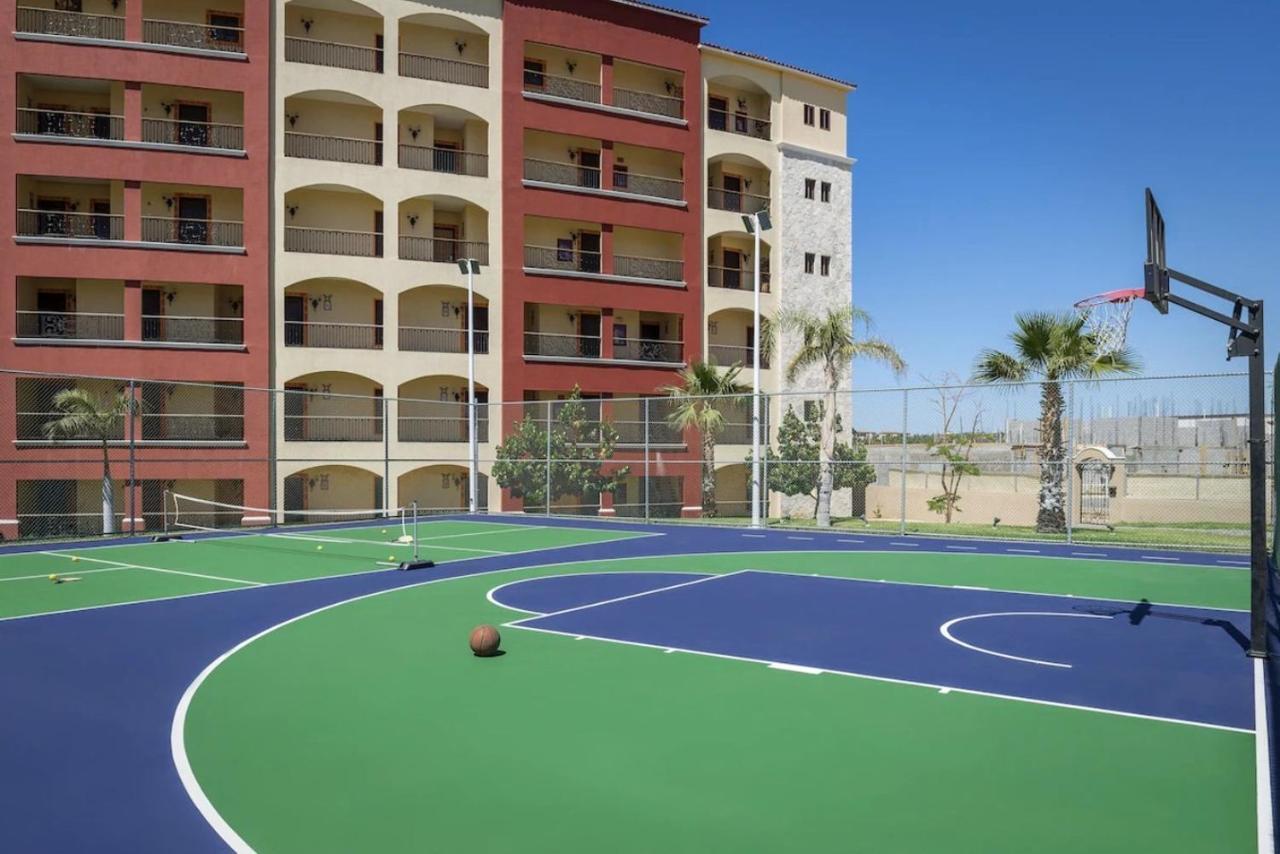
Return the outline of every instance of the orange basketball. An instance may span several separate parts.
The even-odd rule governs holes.
[[[473,629],[470,635],[470,646],[474,654],[481,657],[489,657],[496,654],[500,645],[500,635],[496,628],[490,625],[480,625]]]

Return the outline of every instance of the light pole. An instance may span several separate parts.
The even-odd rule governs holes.
[[[760,393],[761,349],[760,276],[761,254],[761,232],[771,229],[771,221],[767,210],[741,216],[747,232],[754,236],[753,263],[754,267],[753,290],[753,401],[752,424],[751,511],[751,528],[761,528],[760,508],[762,479],[761,474],[761,397]]]
[[[458,259],[459,270],[466,276],[468,297],[466,321],[468,332],[467,338],[469,450],[469,514],[476,514],[478,507],[478,430],[477,407],[475,387],[475,325],[474,302],[474,275],[479,273],[479,262],[475,259]]]

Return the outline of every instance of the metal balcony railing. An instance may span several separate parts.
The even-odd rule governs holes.
[[[682,260],[621,255],[614,255],[614,275],[676,282],[683,282],[683,264]]]
[[[294,415],[286,414],[283,420],[285,441],[383,441],[383,420],[381,416],[375,415],[354,416],[350,415]]]
[[[113,341],[124,340],[124,314],[38,311],[19,310],[17,314],[16,333],[19,338],[38,338],[76,340],[98,340]]]
[[[124,117],[105,114],[45,109],[17,108],[16,133],[89,139],[122,140],[124,136]]]
[[[707,271],[708,286],[737,290],[753,291],[755,278],[753,269],[732,268],[708,264]],[[761,271],[762,293],[769,293],[770,273],[766,270]]]
[[[242,27],[220,24],[206,24],[150,19],[143,19],[143,43],[195,49],[220,51],[232,53],[244,53],[244,31]]]
[[[163,119],[142,118],[142,142],[240,151],[244,151],[244,137],[243,126],[231,124]]]
[[[149,242],[175,244],[204,245],[224,247],[243,247],[243,222],[191,218],[142,216],[141,221],[142,241]]]
[[[172,315],[142,315],[142,340],[176,343],[237,345],[244,343],[243,318],[233,317],[178,316]]]
[[[377,73],[383,72],[383,53],[381,49],[349,44],[322,41],[296,37],[285,37],[285,57],[286,61]]]
[[[596,274],[601,272],[601,253],[597,252],[583,251],[571,248],[559,248],[525,245],[524,250],[524,267],[531,269],[558,271],[571,271]]]
[[[534,332],[526,331],[524,335],[524,355],[563,358],[600,359],[602,354],[601,339],[597,336],[587,336],[566,334]]]
[[[142,441],[167,441],[190,442],[213,441],[220,442],[244,440],[244,418],[242,413],[177,413],[149,412],[144,410],[141,415],[140,437]]]
[[[469,419],[465,416],[421,416],[401,414],[398,418],[398,440],[402,442],[429,442],[460,443],[469,441]],[[477,441],[481,443],[488,442],[488,418],[477,417]],[[408,401],[400,403],[403,408],[413,405]],[[464,403],[455,407],[465,407]]]
[[[401,351],[451,353],[466,353],[468,348],[468,331],[464,329],[406,326],[401,326],[399,330],[398,346]],[[475,353],[486,355],[489,351],[489,331],[476,329],[475,334]]]
[[[525,158],[524,163],[524,179],[527,180],[572,187],[582,187],[592,189],[601,189],[601,169],[594,167],[582,167],[574,164],[530,158]]]
[[[732,191],[714,187],[708,187],[707,194],[707,204],[709,208],[744,214],[754,214],[768,209],[770,202],[769,196],[740,191]]]
[[[401,52],[399,56],[399,75],[406,77],[484,88],[489,86],[489,69],[487,65],[452,59]]]
[[[381,257],[383,253],[383,237],[382,233],[286,226],[285,231],[285,251],[367,257]]]
[[[670,341],[628,338],[624,339],[613,338],[613,359],[677,364],[683,362],[683,344],[679,341]]]
[[[651,419],[648,425],[648,445],[681,446],[685,444],[682,431],[666,422],[664,417],[660,417],[655,413],[651,413]],[[617,445],[624,447],[633,447],[646,445],[645,424],[644,420],[616,420],[611,423],[618,433]]]
[[[721,110],[708,108],[707,115],[707,127],[712,130],[723,131],[765,140],[771,139],[771,123],[768,119],[751,116],[745,113],[731,113]]]
[[[125,36],[125,21],[124,17],[85,14],[78,12],[19,6],[17,10],[15,32],[30,33],[73,38],[89,38],[111,40],[123,40]]]
[[[284,142],[285,156],[366,165],[382,165],[382,141],[326,135],[286,132]]]
[[[454,239],[400,235],[399,240],[399,258],[408,260],[453,263],[460,259],[472,258],[485,265],[489,263],[489,244],[485,242],[458,240]]]
[[[381,349],[383,345],[384,333],[382,325],[373,324],[331,323],[286,321],[284,325],[284,342],[286,347],[298,347],[336,349]]]
[[[17,212],[17,234],[21,236],[35,236],[49,238],[115,240],[124,240],[124,216],[119,214],[95,213],[84,213],[69,211],[45,211],[20,208]]]
[[[754,348],[748,346],[734,345],[708,344],[708,359],[716,365],[723,366],[739,365],[750,367],[754,364]],[[762,369],[769,369],[769,359],[762,354],[760,362]]]
[[[752,441],[752,425],[749,421],[745,423],[737,422],[725,422],[716,436],[717,443],[728,445],[749,445]],[[762,423],[762,437],[768,434],[763,431],[764,425]]]
[[[409,144],[400,144],[398,165],[402,168],[408,168],[436,172],[482,177],[488,177],[488,156],[484,154]]]
[[[678,119],[683,118],[684,106],[684,99],[663,94],[633,90],[615,86],[613,90],[613,104],[618,107],[644,113]]]
[[[614,171],[612,178],[612,189],[617,192],[682,201],[684,197],[684,182],[680,179],[639,174],[628,172]]]
[[[523,74],[523,88],[525,92],[542,94],[572,100],[597,104],[601,103],[601,87],[598,82],[595,83],[574,78],[559,76],[537,71],[525,70]]]

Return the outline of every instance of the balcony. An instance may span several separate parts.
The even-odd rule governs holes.
[[[708,208],[742,214],[754,214],[769,208],[770,200],[769,196],[750,193],[750,192],[713,187],[708,187],[707,194],[707,204]]]
[[[129,43],[161,50],[240,57],[244,57],[243,11],[228,11],[224,9],[219,11],[208,11],[202,7],[166,7],[182,12],[189,12],[193,20],[172,20],[143,16],[141,42]],[[15,32],[56,41],[100,41],[125,42],[126,32],[125,17],[120,15],[87,14],[79,11],[22,6],[17,7]]]
[[[69,40],[84,39],[123,41],[125,37],[125,20],[123,16],[111,16],[18,5],[17,10],[15,32],[48,36]]]
[[[39,238],[43,241],[81,241],[86,240],[109,241],[124,241],[124,215],[104,212],[89,213],[18,208],[16,228],[18,236]]]
[[[549,97],[598,105],[601,101],[601,87],[598,82],[570,77],[561,76],[538,71],[525,70],[523,77],[523,92]]]
[[[488,155],[461,151],[450,148],[439,148],[401,143],[399,147],[398,165],[402,168],[414,169],[441,173],[484,177],[488,176]]]
[[[337,42],[295,37],[285,37],[285,61],[343,69],[376,73],[383,73],[383,49]]]
[[[738,345],[716,344],[708,344],[708,351],[709,361],[718,366],[727,366],[739,365],[750,368],[754,365],[754,347]],[[770,368],[768,358],[762,354],[760,362],[761,369],[766,369]]]
[[[639,279],[676,283],[683,282],[683,262],[679,260],[653,257],[613,255],[613,274],[602,272],[602,253],[574,248],[560,248],[526,245],[524,249],[524,266],[527,271],[542,274],[576,273],[593,277]]]
[[[382,442],[385,408],[380,385],[364,376],[339,371],[326,371],[305,375],[286,382],[281,406],[283,410],[283,439],[288,442]]]
[[[467,110],[446,105],[435,104],[417,106],[400,110],[398,117],[398,163],[400,167],[449,175],[487,177],[489,173],[488,143],[489,131],[488,122]]]
[[[458,240],[449,238],[422,237],[402,234],[399,238],[399,258],[407,260],[446,263],[453,263],[464,258],[473,258],[483,265],[489,264],[488,242]]]
[[[124,116],[95,112],[77,112],[69,110],[18,108],[15,129],[16,133],[49,137],[83,140],[124,140]]]
[[[238,221],[179,216],[169,217],[143,216],[141,233],[143,242],[181,245],[187,247],[203,246],[229,248],[240,248],[244,246],[242,222]]]
[[[484,88],[489,86],[489,35],[468,21],[450,15],[427,13],[403,17],[399,23],[399,76],[456,85]]]
[[[651,363],[664,366],[682,366],[684,362],[684,344],[679,338],[681,316],[628,310],[619,311],[610,318],[588,308],[567,306],[539,305],[534,307],[527,322],[535,327],[524,332],[524,355],[536,360],[610,362],[634,364]],[[604,320],[612,324],[608,329],[603,326]]]
[[[381,257],[383,237],[381,232],[370,232],[287,226],[285,230],[285,251],[361,257]]]
[[[284,230],[284,251],[355,257],[383,257],[382,212],[379,199],[360,190],[339,185],[299,187],[286,193],[284,203],[286,222]]]
[[[284,155],[289,157],[364,165],[381,165],[383,161],[383,145],[380,137],[383,118],[382,108],[367,100],[347,93],[318,91],[286,97],[284,108],[287,125],[284,130]]]
[[[615,59],[614,65],[612,103],[618,108],[646,114],[680,120],[684,118],[684,91],[682,72]]]
[[[467,293],[463,288],[441,285],[433,285],[409,289],[399,295],[399,315],[398,348],[404,352],[466,353],[468,348]],[[489,353],[489,303],[477,293],[473,299],[473,319],[476,354]]]
[[[284,321],[284,342],[286,347],[298,347],[340,349],[381,349],[383,345],[383,326],[373,324]]]
[[[422,55],[402,51],[399,55],[399,75],[405,77],[483,88],[489,88],[489,69],[487,65],[448,58]]]
[[[171,315],[161,314],[151,315],[143,314],[142,319],[142,340],[149,341],[182,344],[209,344],[233,346],[237,347],[243,344],[243,319],[238,317],[216,317]]]
[[[469,413],[467,382],[464,378],[448,375],[418,377],[401,385],[394,406],[397,419],[397,439],[402,442],[424,442],[463,443],[469,441]],[[477,442],[489,442],[488,391],[483,385],[477,385]]]
[[[738,365],[750,368],[754,363],[754,315],[752,311],[736,308],[718,310],[707,317],[707,348],[708,360],[713,364],[724,367]],[[767,356],[761,353],[761,369],[770,368]],[[766,316],[764,322],[767,328],[768,320]]]
[[[707,286],[711,288],[750,292],[756,289],[754,262],[751,256],[755,248],[753,239],[741,232],[728,232],[708,238],[706,251],[707,265]],[[762,239],[760,265],[760,293],[770,293],[770,244]]]
[[[244,151],[244,139],[243,126],[217,123],[143,118],[142,123],[142,141],[146,143],[238,151]]]
[[[747,113],[731,113],[723,110],[708,108],[707,117],[707,129],[727,132],[763,140],[771,140],[771,124],[770,120],[761,116],[753,116]]]
[[[284,156],[365,165],[382,165],[382,143],[376,140],[289,132],[285,132]]]
[[[618,197],[641,197],[645,200],[684,204],[684,184],[682,176],[683,156],[677,152],[624,144],[614,145],[612,158],[605,156],[606,144],[603,140],[528,129],[524,135],[525,156],[523,175],[524,185]]]
[[[410,326],[400,325],[398,346],[401,351],[411,352],[468,353],[468,331],[453,328]],[[489,354],[489,330],[475,330],[475,354]]]
[[[148,281],[143,283],[142,290],[140,329],[142,342],[154,345],[208,349],[242,349],[244,342],[243,287],[238,285],[215,285],[175,282]]]
[[[479,206],[457,197],[442,195],[410,197],[399,204],[399,239],[398,254],[400,259],[452,264],[461,259],[472,258],[484,265],[489,264],[489,242],[484,239],[488,234],[488,212]]]
[[[754,270],[738,267],[732,268],[714,265],[707,265],[707,283],[709,287],[734,290],[755,291],[755,279]],[[761,274],[762,284],[761,293],[770,293],[769,276],[766,265]]]
[[[124,314],[19,310],[17,314],[16,337],[34,339],[50,339],[62,341],[124,341]]]
[[[194,22],[143,18],[143,43],[196,51],[211,51],[219,53],[244,55],[245,51],[244,29],[240,24],[244,17],[238,12],[211,12],[207,14],[208,22]]]

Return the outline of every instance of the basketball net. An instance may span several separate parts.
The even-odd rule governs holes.
[[[1111,354],[1124,348],[1130,319],[1136,300],[1144,295],[1144,288],[1110,291],[1078,301],[1075,306],[1085,321],[1086,327],[1097,343],[1097,351],[1099,355]]]

